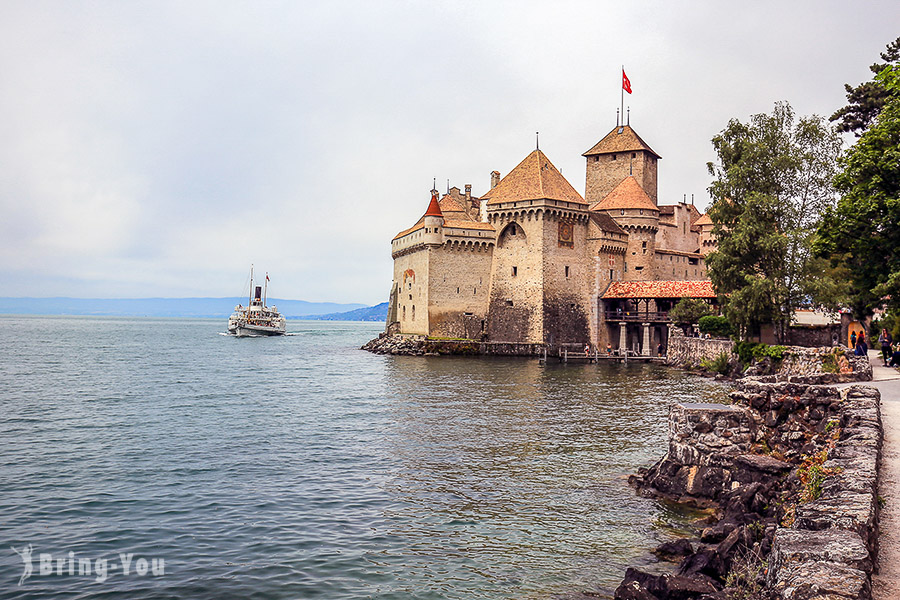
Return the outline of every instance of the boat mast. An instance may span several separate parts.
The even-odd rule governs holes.
[[[253,264],[251,264],[250,285],[250,289],[248,307],[248,316],[249,314],[249,307],[252,306],[253,288]]]

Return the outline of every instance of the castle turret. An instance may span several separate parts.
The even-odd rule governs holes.
[[[423,243],[427,245],[439,245],[443,243],[442,230],[444,219],[439,203],[437,190],[432,190],[432,196],[427,210],[424,215],[424,232]]]
[[[699,251],[704,257],[716,250],[716,239],[712,232],[714,224],[708,213],[704,213],[693,225],[699,229],[699,234],[700,246]]]
[[[557,347],[561,344],[583,344],[592,339],[593,322],[590,317],[590,284],[592,280],[593,257],[587,255],[588,204],[541,151],[536,149],[482,197],[487,206],[487,218],[498,234],[493,256],[487,334],[490,340],[542,343]]]
[[[589,150],[582,155],[586,157],[586,176],[585,199],[592,204],[603,199],[627,177],[633,176],[637,182],[651,200],[654,205],[658,205],[657,180],[657,162],[661,157],[651,149],[628,124],[615,128]]]
[[[653,278],[653,264],[656,248],[656,235],[659,229],[659,209],[633,176],[628,176],[600,201],[592,206],[591,210],[604,212],[615,220],[618,225],[628,233],[628,244],[625,257],[625,280],[645,280]]]

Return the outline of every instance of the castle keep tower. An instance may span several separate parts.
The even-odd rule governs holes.
[[[586,176],[585,199],[592,204],[600,201],[627,177],[632,176],[650,198],[654,205],[658,205],[657,183],[657,162],[661,157],[652,150],[628,124],[615,128],[589,150],[582,155],[586,157]]]
[[[493,259],[487,333],[491,340],[550,344],[579,343],[592,339],[592,325],[589,313],[593,263],[586,250],[589,216],[587,203],[540,150],[535,150],[485,195],[488,221],[498,233]]]

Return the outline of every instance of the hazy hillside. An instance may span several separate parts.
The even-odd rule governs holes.
[[[227,318],[237,304],[247,305],[247,297],[215,298],[165,298],[119,299],[47,298],[7,298],[0,298],[0,314],[84,315],[172,317],[202,317]],[[267,304],[276,306],[286,318],[309,317],[366,308],[364,304],[322,303],[269,298]]]
[[[388,304],[389,303],[385,302],[374,306],[361,308],[345,312],[341,312],[321,315],[310,315],[305,318],[312,320],[332,320],[355,321],[385,321],[387,316]]]

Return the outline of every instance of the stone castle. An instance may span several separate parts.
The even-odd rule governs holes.
[[[712,303],[716,296],[707,277],[704,258],[714,247],[711,219],[686,202],[659,206],[657,188],[657,165],[661,157],[628,124],[614,128],[586,153],[585,196],[581,195],[538,148],[502,179],[497,171],[492,172],[490,189],[479,197],[472,195],[471,185],[450,189],[442,198],[434,189],[426,211],[417,223],[392,239],[393,277],[387,321],[387,332],[497,342],[544,344],[553,349],[583,350],[585,344],[655,356],[658,347],[667,345],[669,309],[682,297],[703,298]]]

